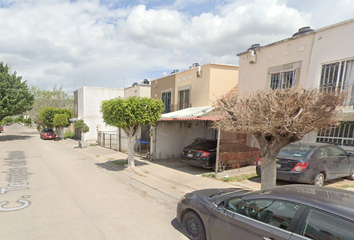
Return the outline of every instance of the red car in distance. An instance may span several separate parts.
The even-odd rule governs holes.
[[[0,125],[0,133],[4,131],[4,129],[2,125]]]
[[[56,135],[53,129],[51,128],[43,128],[40,132],[40,138],[43,139],[55,139],[56,137]]]

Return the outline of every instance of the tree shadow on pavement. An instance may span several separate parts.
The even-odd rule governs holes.
[[[0,142],[3,141],[8,141],[21,140],[25,140],[30,138],[33,136],[23,135],[3,135],[5,136],[0,136]]]
[[[127,160],[125,159],[115,159],[102,163],[95,163],[96,166],[103,168],[110,171],[121,171],[126,169],[128,167],[124,166],[127,164]],[[136,160],[134,162],[136,167],[143,166],[148,164],[142,161]]]

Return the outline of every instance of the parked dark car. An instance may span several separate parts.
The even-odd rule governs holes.
[[[219,172],[223,171],[227,168],[231,168],[247,166],[254,165],[260,154],[260,150],[257,148],[248,146],[241,142],[220,141],[219,161],[218,168]],[[181,153],[181,161],[190,165],[200,167],[213,169],[215,172],[215,167],[217,151],[217,139],[196,139],[193,143],[184,148]]]
[[[346,177],[354,181],[354,155],[345,151],[345,150],[338,146],[329,144],[319,143],[308,143],[298,142],[296,143],[292,143],[283,148],[279,153],[276,160],[277,162],[277,179],[287,181],[312,184],[319,186],[322,186],[326,181],[339,178]],[[257,174],[261,177],[261,157],[257,163],[256,170]]]
[[[253,192],[242,189],[208,189],[195,191],[184,195],[179,202],[177,208],[177,218],[189,239],[198,240],[304,240],[308,239],[323,240],[339,239],[344,240],[354,240],[354,191],[307,185],[286,185],[284,186]]]
[[[194,142],[190,145],[184,148],[181,153],[181,161],[188,164],[189,165],[206,168],[210,168],[215,170],[216,155],[217,145],[217,140],[215,139],[207,139],[203,140],[198,140]],[[219,171],[221,171],[225,170],[225,165],[221,164],[219,167]]]
[[[43,128],[40,132],[40,138],[43,139],[55,139],[56,137],[56,135],[53,129],[51,128]]]

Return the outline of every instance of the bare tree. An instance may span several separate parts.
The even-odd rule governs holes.
[[[215,103],[216,107],[220,112],[222,119],[215,123],[215,127],[220,127],[225,131],[241,133],[250,133],[254,135],[258,143],[262,153],[262,180],[261,178],[262,189],[276,186],[276,156],[282,148],[290,143],[301,140],[307,133],[329,127],[333,127],[338,123],[335,117],[337,113],[341,110],[340,106],[345,98],[345,93],[328,92],[317,89],[310,89],[291,88],[280,90],[260,90],[239,98],[236,94],[224,96]]]
[[[66,108],[64,109],[69,109],[74,112],[74,99],[72,95],[72,94],[63,91],[63,86],[60,86],[58,89],[56,85],[55,85],[52,90],[46,90],[42,89],[32,86],[30,91],[34,96],[34,101],[33,106],[31,110],[26,113],[29,114],[33,120],[41,125],[44,125],[40,121],[39,113],[45,108],[48,107],[58,108],[61,109]]]

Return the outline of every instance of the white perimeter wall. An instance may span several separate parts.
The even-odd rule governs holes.
[[[89,132],[85,133],[85,141],[97,141],[97,130],[102,131],[117,131],[116,127],[109,126],[104,123],[100,111],[101,102],[104,100],[107,100],[119,97],[124,97],[124,89],[112,88],[88,87],[84,87],[78,90],[79,100],[78,106],[79,108],[78,114],[78,118],[82,118],[89,127],[90,128]],[[80,99],[82,100],[80,104]]]
[[[161,121],[157,123],[156,149],[155,155],[156,159],[166,159],[179,158],[182,149],[192,143],[194,139],[199,138],[215,139],[217,138],[215,129],[210,128],[212,122],[206,121],[187,121],[183,122],[167,121]]]

